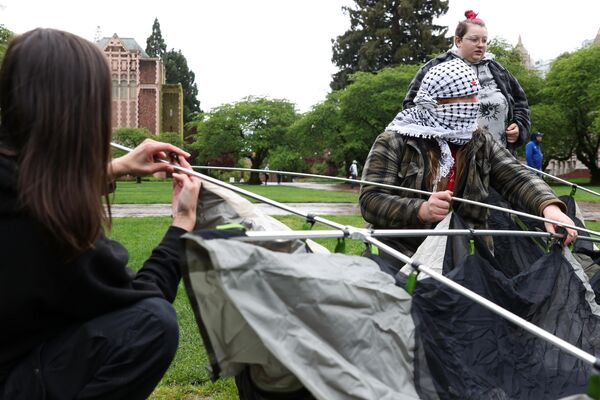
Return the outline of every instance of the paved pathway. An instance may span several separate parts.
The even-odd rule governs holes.
[[[126,204],[116,204],[111,206],[112,213],[113,217],[137,217],[160,216],[171,216],[171,204],[154,204],[148,205]],[[286,205],[305,213],[313,213],[319,215],[324,215],[339,214],[343,215],[360,214],[358,204],[354,203],[286,203]],[[257,207],[267,215],[285,215],[290,213],[287,211],[265,204],[256,204]]]
[[[286,205],[305,213],[313,213],[319,215],[333,215],[338,214],[343,215],[360,214],[358,203],[286,203]],[[121,204],[111,205],[113,217],[136,217],[159,216],[171,216],[171,208],[170,204],[161,204],[141,205],[133,204],[129,205]],[[579,203],[585,220],[600,221],[600,203],[584,202]],[[259,209],[268,215],[282,215],[289,214],[288,212],[266,204],[255,204]]]

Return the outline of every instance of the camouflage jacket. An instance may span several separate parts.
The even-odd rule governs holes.
[[[499,144],[486,132],[479,130],[474,133],[472,140],[457,151],[457,174],[453,196],[480,202],[484,202],[488,196],[490,186],[500,193],[514,207],[534,215],[542,216],[542,211],[548,204],[556,204],[564,210],[565,206],[554,194],[548,185],[538,176],[522,166],[503,146]],[[406,137],[390,131],[386,131],[378,136],[373,145],[367,158],[362,175],[363,180],[428,191],[432,191],[427,178],[430,171],[428,154],[433,149],[438,150],[438,144],[432,140]],[[419,208],[429,196],[365,184],[361,188],[359,201],[363,218],[375,228],[384,229],[432,229],[434,224],[423,223],[417,216]],[[468,225],[474,228],[485,228],[488,209],[457,202],[453,202],[452,209],[463,218]],[[413,254],[423,238],[405,238],[385,241],[409,256]]]

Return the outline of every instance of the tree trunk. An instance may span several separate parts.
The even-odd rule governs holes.
[[[258,184],[258,185],[262,184],[261,180],[260,179],[259,173],[254,171],[250,173],[250,178],[248,182],[250,184]]]
[[[600,168],[596,167],[593,169],[590,168],[591,177],[590,180],[590,184],[592,185],[596,185],[600,186]]]

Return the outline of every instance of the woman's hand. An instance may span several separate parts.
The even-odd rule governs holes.
[[[543,212],[543,216],[548,219],[550,219],[570,225],[574,225],[573,221],[565,214],[561,211],[559,207],[553,204],[552,204],[544,208]],[[568,245],[574,241],[577,237],[577,231],[569,228],[565,228],[567,233],[564,240],[564,244]],[[556,227],[557,225],[546,222],[544,224],[547,232],[556,233]]]
[[[172,173],[173,180],[172,209],[173,221],[172,225],[179,227],[189,232],[193,230],[196,222],[196,216],[197,202],[201,186],[201,181],[199,178],[182,173]],[[191,169],[191,165],[181,156],[179,162],[182,168]]]
[[[506,129],[505,134],[506,132],[506,138],[508,143],[515,143],[518,141],[520,132],[519,130],[519,126],[515,123],[511,123]]]
[[[144,176],[163,171],[168,172],[173,172],[173,167],[168,164],[157,160],[169,160],[167,154],[173,152],[180,158],[190,156],[190,154],[171,144],[159,142],[150,139],[146,139],[132,151],[123,156],[116,159],[112,160],[109,171],[109,175],[112,180],[127,174],[138,176]]]
[[[428,200],[420,206],[418,213],[418,217],[421,221],[429,223],[438,222],[445,218],[449,211],[453,193],[452,191],[446,190],[447,191],[436,192],[432,193]]]

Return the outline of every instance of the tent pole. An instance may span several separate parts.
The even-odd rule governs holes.
[[[461,198],[457,197],[452,197],[453,201],[464,203],[477,206],[495,210],[536,220],[551,223],[560,226],[591,234],[596,236],[600,236],[600,232],[595,231],[573,225],[571,225],[519,211],[489,204]],[[351,182],[361,184],[381,187],[413,193],[431,197],[432,192],[416,189],[374,182],[357,179],[354,180],[346,178],[312,174],[291,172],[274,170],[268,170],[269,173],[278,174],[282,174],[294,176],[322,178],[344,182]],[[199,166],[192,166],[192,168],[214,170],[246,171],[253,172],[266,172],[267,170],[247,168],[225,167]]]
[[[371,236],[369,231],[335,223],[326,219],[309,215],[264,197],[185,168],[171,164],[174,169],[187,174],[192,175],[239,193],[298,215],[306,217],[341,230],[341,234],[348,237],[370,243],[418,271],[425,273],[434,279],[476,302],[482,306],[508,320],[538,337],[547,341],[578,358],[593,365],[597,370],[600,366],[600,361],[594,356],[561,339],[514,314],[455,282],[425,266]],[[117,144],[110,143],[114,147],[128,152],[132,149]],[[165,160],[160,160],[165,163],[170,163]]]

